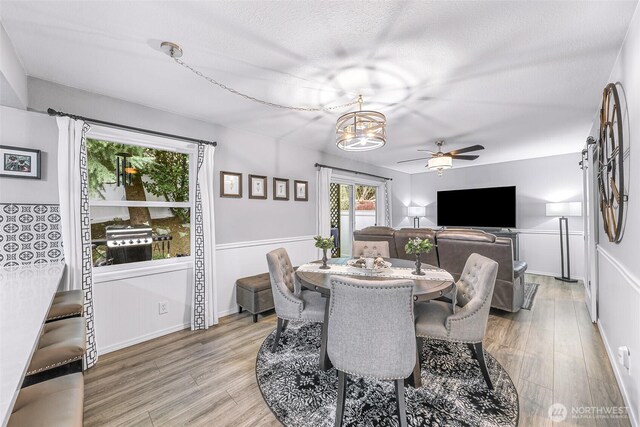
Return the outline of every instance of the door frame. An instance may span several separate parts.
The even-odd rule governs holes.
[[[599,213],[597,201],[599,195],[597,189],[595,172],[596,168],[595,162],[597,158],[596,154],[597,146],[588,142],[583,151],[582,169],[583,173],[583,195],[584,199],[583,208],[584,252],[584,286],[585,300],[592,322],[596,323],[598,319],[598,254],[597,250],[598,242],[598,235]]]

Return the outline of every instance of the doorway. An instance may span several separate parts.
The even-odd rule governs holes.
[[[351,257],[353,231],[378,224],[379,210],[378,198],[380,188],[376,185],[340,182],[332,182],[330,186],[331,232],[338,244],[332,251],[332,257]]]

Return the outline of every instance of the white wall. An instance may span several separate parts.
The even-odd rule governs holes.
[[[517,214],[516,221],[517,229],[520,233],[520,259],[528,262],[528,272],[549,275],[560,275],[561,265],[558,218],[545,217],[545,206],[546,202],[582,201],[582,173],[578,165],[580,153],[487,165],[449,169],[440,177],[434,172],[411,175],[411,193],[414,204],[427,207],[425,221],[420,223],[424,227],[434,227],[437,223],[437,191],[484,187],[505,186],[516,186]],[[569,220],[570,237],[571,275],[577,278],[583,278],[583,247],[582,218],[572,216]],[[461,200],[460,209],[475,209]]]
[[[25,109],[27,105],[27,79],[24,69],[1,22],[0,23],[0,105],[8,106],[16,108]]]
[[[215,196],[218,279],[217,309],[220,315],[236,312],[235,297],[235,279],[267,271],[265,253],[280,246],[287,248],[294,264],[318,257],[311,238],[316,232],[316,162],[392,177],[394,188],[394,225],[399,226],[405,218],[402,207],[409,201],[410,181],[409,175],[318,152],[257,135],[104,96],[75,89],[29,77],[29,108],[40,111],[51,108],[89,117],[202,139],[219,141],[216,151],[216,178],[221,170],[243,172],[244,197],[240,199],[220,198],[217,190]],[[189,322],[189,312],[184,310],[190,302],[190,278],[184,270],[161,273],[129,279],[96,273],[96,326],[99,351],[103,353],[181,328]],[[309,202],[271,200],[273,176],[291,179],[291,192],[294,179],[309,181]],[[268,176],[269,200],[248,200],[247,182],[249,173]],[[31,124],[47,137],[47,151],[57,151],[57,129],[53,118],[29,112],[41,122]],[[20,190],[25,202],[41,200],[41,192],[30,192],[27,187]],[[170,301],[170,313],[158,315],[158,304],[162,299]],[[49,174],[56,174],[56,158],[47,162]],[[6,197],[10,199],[20,195],[15,192]],[[57,198],[57,189],[51,192]]]
[[[0,203],[33,203],[58,204],[57,150],[57,128],[54,120],[48,116],[0,105],[0,145],[14,146],[41,150],[41,180],[5,177],[0,177]]]
[[[623,116],[624,142],[629,153],[625,165],[629,185],[626,224],[622,241],[618,244],[610,243],[601,226],[597,225],[599,242],[597,247],[599,326],[617,378],[627,404],[634,425],[640,425],[640,196],[640,84],[640,9],[637,8],[625,40],[608,82],[618,83],[618,90],[621,97]],[[617,350],[618,346],[628,346],[631,351],[631,368],[628,372],[617,360]],[[594,106],[594,121],[591,134],[597,138],[599,122],[598,113],[600,106]]]

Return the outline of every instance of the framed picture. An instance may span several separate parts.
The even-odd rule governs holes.
[[[267,199],[267,176],[249,175],[249,199]]]
[[[308,201],[308,182],[306,181],[301,181],[295,180],[294,183],[294,200],[299,201]]]
[[[0,176],[37,179],[41,179],[41,151],[31,149],[7,146],[0,145],[0,158],[2,162],[2,167],[0,171]]]
[[[242,198],[242,173],[237,173],[224,171],[220,171],[220,197]]]
[[[277,178],[273,177],[273,199],[276,200],[289,201],[289,179]]]

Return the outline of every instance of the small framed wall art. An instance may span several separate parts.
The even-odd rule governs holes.
[[[250,173],[249,178],[249,199],[267,199],[267,191],[268,193],[267,184],[267,176],[251,175]]]
[[[308,183],[307,181],[303,181],[295,180],[294,183],[294,200],[299,201],[308,201]]]
[[[224,171],[220,171],[220,197],[242,198],[242,173],[237,173]]]
[[[26,178],[37,179],[41,179],[41,151],[25,148],[0,145],[0,158],[2,162],[2,167],[0,171],[0,176]]]
[[[289,179],[277,178],[273,177],[273,200],[289,201]]]

